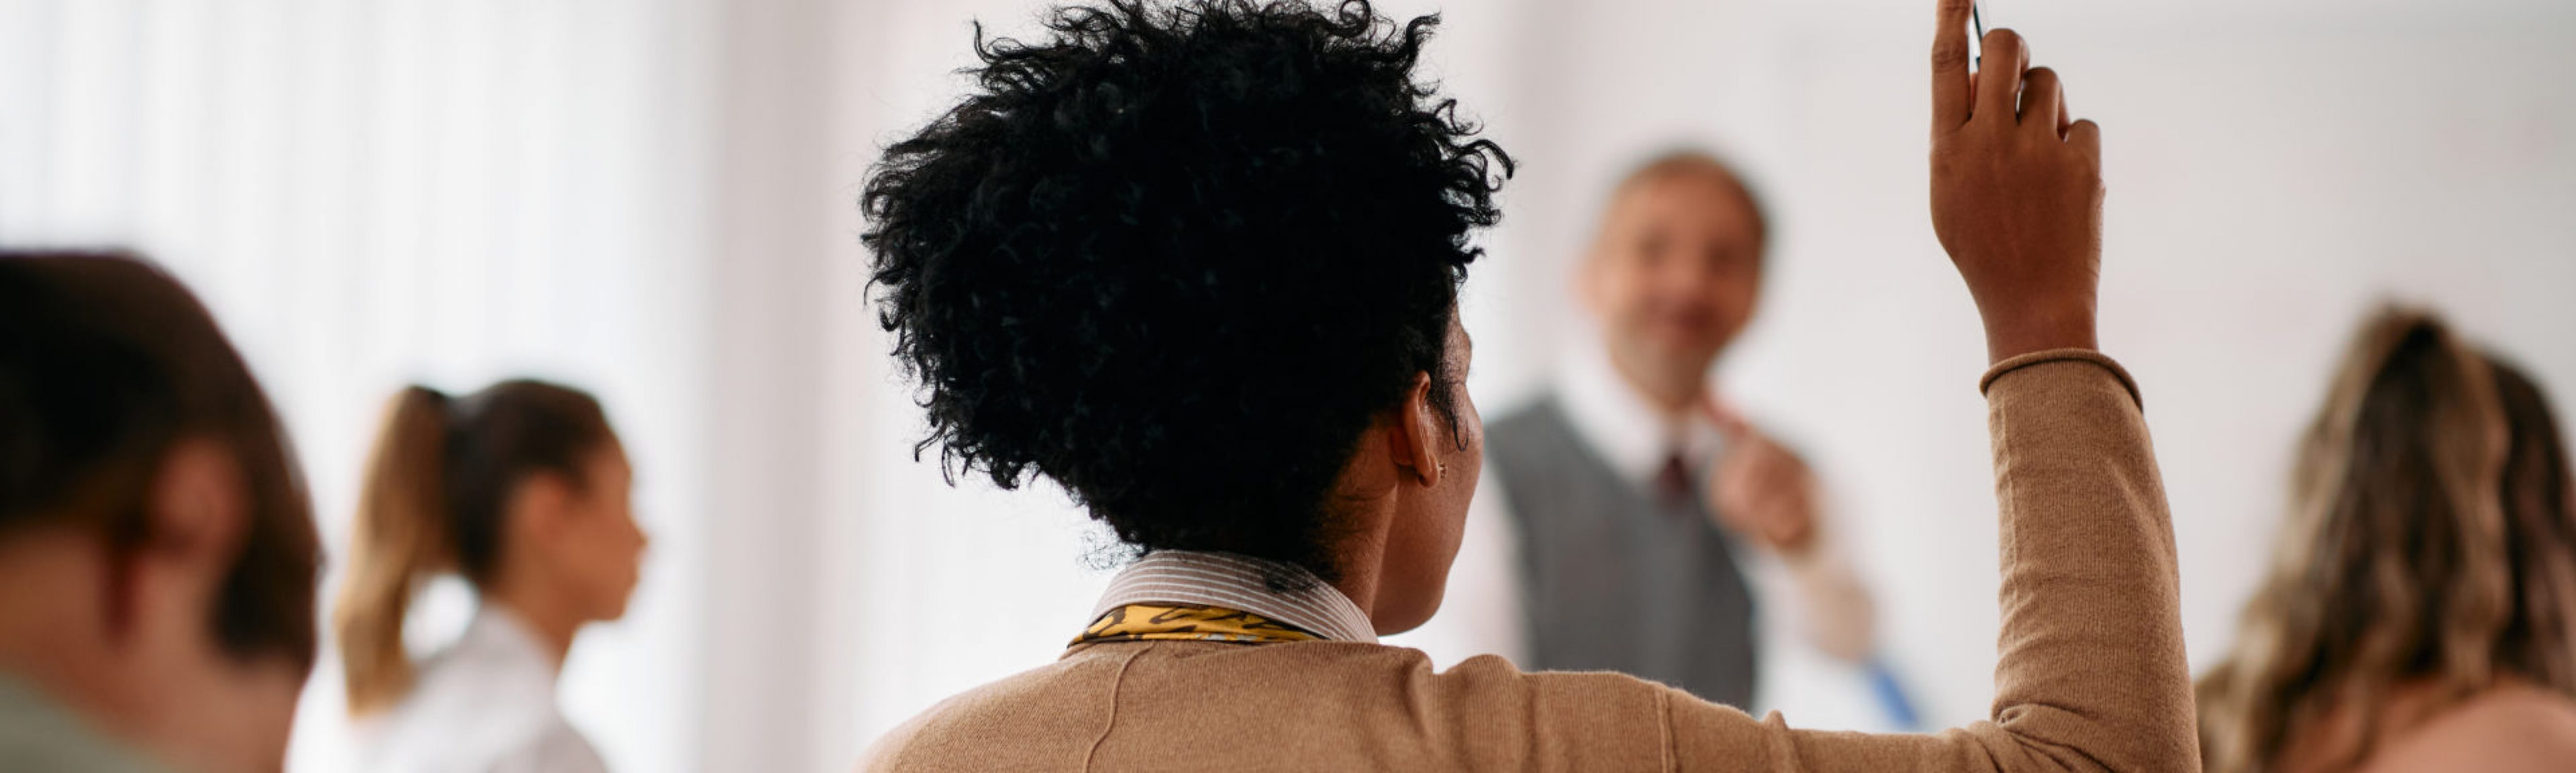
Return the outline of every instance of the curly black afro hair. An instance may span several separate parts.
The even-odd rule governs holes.
[[[1399,404],[1418,374],[1430,373],[1434,408],[1457,427],[1445,347],[1466,265],[1481,254],[1469,236],[1500,218],[1493,197],[1513,162],[1413,72],[1437,17],[1397,24],[1358,0],[1322,9],[1296,1],[1186,0],[1171,5],[1111,0],[1049,11],[1043,43],[975,36],[977,89],[926,128],[890,147],[862,192],[881,324],[895,336],[895,355],[923,389],[930,433],[916,449],[941,448],[943,470],[985,474],[1007,489],[1040,474],[1059,483],[1134,549],[1222,550],[1296,563],[1332,580],[1330,492],[1372,419]]]

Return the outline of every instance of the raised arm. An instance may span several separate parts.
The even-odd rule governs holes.
[[[1993,365],[1985,377],[2001,524],[2002,626],[1992,720],[1930,736],[1878,736],[1790,731],[1777,715],[1760,723],[1672,692],[1664,698],[1674,725],[1674,758],[1682,770],[1925,771],[2198,770],[2193,714],[2179,619],[2175,551],[2166,502],[2133,380],[2093,346],[2102,203],[2098,129],[2090,122],[2069,120],[2056,74],[2027,67],[2026,49],[2014,32],[1997,30],[1985,39],[1985,72],[1970,73],[1966,45],[1967,0],[1942,0],[1933,55],[1932,208],[1936,232],[1976,299]]]

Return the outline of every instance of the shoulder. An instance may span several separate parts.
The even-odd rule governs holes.
[[[1107,709],[1121,672],[1139,648],[1093,647],[1070,654],[1059,661],[994,681],[941,701],[877,739],[864,755],[860,770],[967,770],[1030,767],[1030,755],[1048,755],[1045,739],[1082,736],[1089,717]],[[993,732],[1005,728],[1023,743],[992,744]]]
[[[1562,405],[1562,398],[1552,391],[1543,393],[1514,408],[1508,409],[1486,424],[1485,444],[1489,471],[1499,471],[1507,477],[1515,474],[1529,475],[1548,467],[1551,455],[1576,446],[1572,443],[1577,437]]]
[[[30,688],[12,684],[9,676],[0,673],[0,771],[88,771],[92,773],[156,773],[167,769],[149,759],[144,753],[96,732],[87,721]]]
[[[1542,392],[1515,406],[1498,413],[1496,418],[1487,424],[1496,438],[1518,438],[1542,433],[1566,424],[1560,396],[1553,390]]]
[[[604,759],[578,730],[558,716],[520,746],[502,755],[489,769],[493,773],[605,773],[607,769]]]
[[[2562,770],[2567,760],[2576,759],[2576,698],[2528,685],[2508,685],[2483,692],[2435,716],[2411,732],[2394,739],[2366,766],[2369,771],[2474,770],[2497,772]]]
[[[1554,752],[1622,768],[1620,755],[1655,753],[1667,733],[1667,689],[1624,675],[1604,673],[1523,673],[1500,657],[1479,656],[1440,672],[1420,650],[1371,644],[1324,642],[1249,646],[1190,642],[1157,642],[1095,646],[1053,664],[950,698],[885,736],[870,751],[862,770],[1080,769],[1110,726],[1137,737],[1194,738],[1210,743],[1240,743],[1257,736],[1267,743],[1327,755],[1403,749],[1444,750],[1508,767],[1535,743],[1568,744]],[[1016,739],[1010,744],[993,744],[997,733]]]
[[[383,716],[371,720],[361,751],[369,769],[391,771],[469,769],[519,770],[532,768],[496,767],[500,762],[562,745],[547,738],[568,733],[577,743],[579,739],[558,711],[550,683],[468,661],[450,658],[433,661],[410,693]]]
[[[1140,685],[1157,695],[1184,692],[1185,686],[1210,675],[1262,697],[1258,712],[1184,702],[1157,709],[1177,715],[1186,712],[1227,714],[1247,726],[1294,724],[1326,737],[1405,739],[1458,746],[1472,757],[1488,746],[1516,748],[1535,739],[1572,745],[1562,751],[1601,763],[1595,767],[1620,768],[1618,754],[1656,747],[1669,733],[1670,689],[1628,675],[1605,672],[1525,672],[1499,656],[1478,655],[1442,671],[1419,649],[1371,644],[1325,642],[1265,647],[1206,655],[1240,662],[1214,662],[1207,668],[1182,668],[1166,674],[1154,664],[1140,663],[1150,681]]]

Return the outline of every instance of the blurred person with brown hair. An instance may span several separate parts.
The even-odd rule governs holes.
[[[1752,710],[1766,643],[1801,642],[1845,663],[1860,664],[1870,655],[1874,612],[1870,593],[1829,537],[1820,482],[1799,455],[1737,414],[1716,394],[1711,371],[1751,320],[1760,300],[1770,226],[1757,197],[1735,171],[1708,153],[1685,150],[1660,155],[1632,171],[1616,186],[1575,279],[1576,296],[1600,325],[1600,342],[1579,346],[1542,397],[1491,424],[1492,485],[1479,496],[1455,574],[1461,592],[1412,640],[1445,662],[1492,652],[1532,669],[1623,672],[1679,687],[1712,701]],[[1794,626],[1797,635],[1772,639],[1760,630],[1765,619]]]
[[[275,771],[282,767],[297,699],[314,658],[319,549],[307,495],[273,406],[206,309],[175,279],[131,255],[0,251],[0,771]]]
[[[561,665],[583,626],[622,617],[637,582],[646,539],[631,509],[632,468],[598,401],[584,392],[552,383],[514,379],[456,399],[424,386],[407,387],[394,398],[370,461],[361,497],[349,572],[333,614],[350,710],[361,722],[361,769],[389,773],[483,770],[582,773],[606,769],[599,754],[559,711],[554,687]],[[461,575],[475,589],[480,609],[459,641],[424,664],[415,664],[405,645],[404,623],[413,596],[427,581],[446,573]]]
[[[2371,317],[2347,352],[2322,409],[2301,443],[2292,479],[2292,506],[2268,577],[2245,610],[2236,646],[2199,684],[2201,724],[2208,769],[2214,773],[2322,773],[2326,771],[2563,771],[2576,764],[2576,513],[2566,450],[2547,402],[2526,374],[2461,342],[2441,321],[2423,312],[2391,308]]]

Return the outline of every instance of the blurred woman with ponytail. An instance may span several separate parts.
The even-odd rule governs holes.
[[[366,472],[346,583],[334,611],[350,710],[365,730],[362,769],[373,771],[600,771],[603,760],[557,709],[553,682],[575,637],[585,624],[620,618],[636,583],[645,537],[631,515],[629,462],[598,401],[579,390],[519,379],[454,399],[426,387],[411,386],[395,397]],[[428,581],[445,573],[460,575],[474,587],[479,609],[462,639],[442,653],[416,664],[405,647],[404,622],[413,594]]]
[[[2576,492],[2557,422],[2537,385],[2519,369],[2462,341],[2437,319],[2419,311],[2389,308],[2368,321],[2346,355],[2323,408],[2299,448],[2289,513],[2269,576],[2246,608],[2234,649],[2199,683],[2202,748],[2211,773],[2397,773],[2401,771],[2565,771],[2576,762],[2576,507]]]

